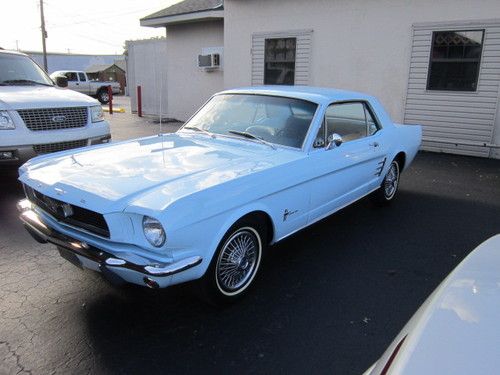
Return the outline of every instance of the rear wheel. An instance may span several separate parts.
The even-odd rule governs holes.
[[[386,205],[395,199],[396,194],[399,186],[400,172],[400,166],[398,160],[393,160],[386,175],[385,176],[379,189],[374,192],[372,196],[375,203],[379,205]]]
[[[98,99],[100,103],[105,104],[107,104],[109,101],[109,94],[106,89],[102,89],[98,92],[97,96],[97,100]]]
[[[222,305],[232,303],[244,295],[252,284],[259,270],[266,241],[266,229],[254,218],[250,217],[241,219],[231,227],[221,241],[206,273],[200,281],[200,288],[202,293],[202,297],[210,303],[216,305]]]

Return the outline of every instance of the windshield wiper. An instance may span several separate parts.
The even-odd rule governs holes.
[[[181,129],[195,130],[193,131],[201,132],[205,134],[211,136],[209,137],[215,138],[215,135],[212,133],[211,133],[204,129],[198,127],[192,126],[186,126]]]
[[[229,133],[242,136],[246,138],[247,138],[259,141],[261,143],[267,145],[276,150],[276,146],[270,142],[267,141],[261,138],[250,133],[244,131],[228,130]]]
[[[17,79],[13,80],[6,80],[1,82],[0,84],[5,85],[28,84],[34,84],[46,86],[54,86],[52,85],[32,80],[22,79]]]

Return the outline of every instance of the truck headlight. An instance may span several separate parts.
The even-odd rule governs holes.
[[[93,123],[103,121],[104,119],[103,111],[101,106],[99,105],[95,106],[90,107],[91,117],[92,124]]]
[[[0,111],[0,130],[8,130],[15,129],[15,127],[14,123],[12,119],[7,111]]]
[[[155,247],[161,247],[165,243],[166,239],[166,235],[164,230],[160,222],[153,218],[148,216],[144,216],[142,222],[144,235],[150,244]]]

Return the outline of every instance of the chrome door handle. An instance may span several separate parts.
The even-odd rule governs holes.
[[[369,146],[376,147],[380,146],[379,145],[379,143],[377,142],[376,142],[369,143]]]

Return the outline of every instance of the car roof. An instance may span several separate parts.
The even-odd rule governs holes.
[[[217,94],[245,94],[262,95],[281,96],[305,100],[320,104],[327,104],[336,101],[359,100],[372,100],[374,97],[362,93],[351,91],[336,89],[322,87],[304,86],[289,86],[270,85],[266,86],[261,86],[245,87],[227,90],[226,90]]]

